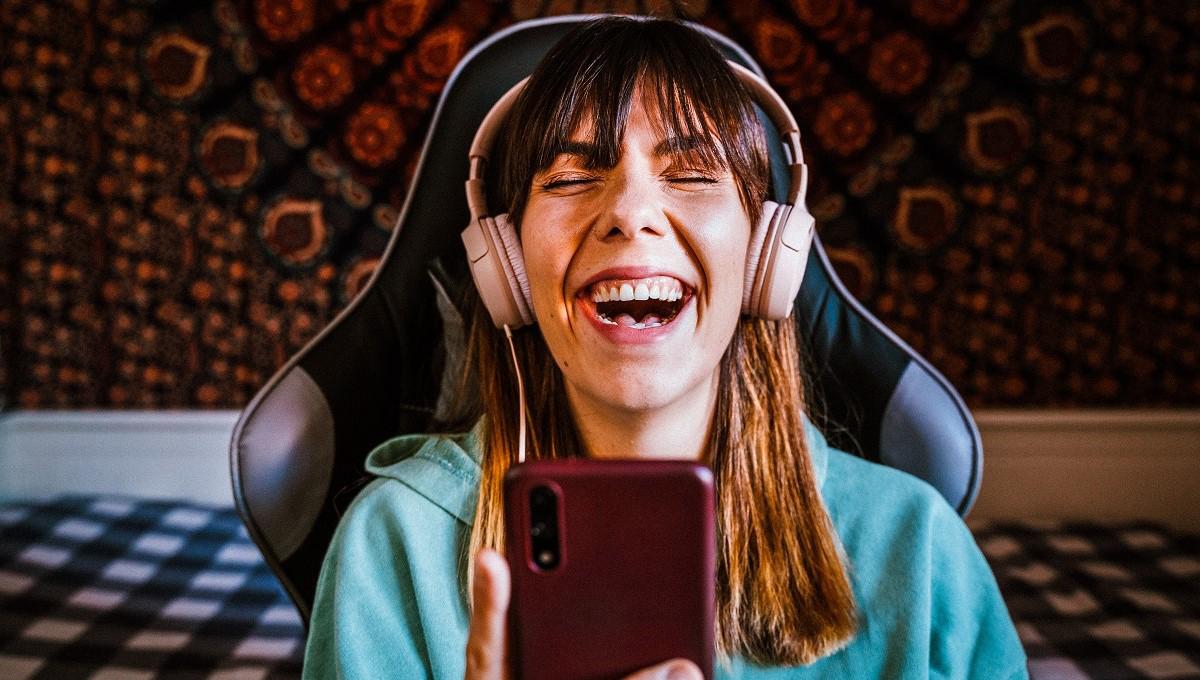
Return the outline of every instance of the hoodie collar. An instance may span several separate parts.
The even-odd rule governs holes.
[[[481,458],[480,447],[484,421],[482,417],[469,432],[458,434],[415,434],[396,437],[373,450],[366,460],[366,470],[372,474],[397,480],[468,525],[473,522],[478,491]],[[824,436],[812,423],[806,414],[802,419],[817,488],[823,487],[828,465],[828,445]]]
[[[823,488],[827,470],[829,453],[827,441],[821,432],[810,420],[807,414],[803,414],[803,422],[808,448],[809,455],[812,462],[816,483],[818,490]]]
[[[466,524],[471,525],[474,517],[480,477],[479,423],[471,431],[459,434],[415,434],[396,437],[373,450],[367,458],[365,469],[371,474],[399,481]]]

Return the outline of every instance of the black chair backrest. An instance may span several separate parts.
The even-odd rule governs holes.
[[[577,24],[593,17],[576,15],[521,22],[475,46],[451,75],[435,111],[408,197],[383,258],[367,285],[325,329],[282,367],[243,410],[230,443],[235,502],[251,536],[307,621],[319,570],[340,514],[362,480],[364,457],[378,444],[398,434],[428,431],[437,405],[446,361],[442,320],[428,268],[437,259],[457,277],[467,276],[459,234],[469,218],[464,197],[468,147],[479,122],[499,96],[528,73],[559,38]],[[809,386],[815,421],[835,446],[930,481],[962,515],[968,511],[979,488],[982,453],[976,426],[959,396],[941,375],[853,299],[836,276],[818,240],[813,248],[794,316],[812,369]],[[729,39],[697,24],[727,56],[762,75],[752,57]],[[778,144],[770,145],[776,197],[783,195],[784,161]]]

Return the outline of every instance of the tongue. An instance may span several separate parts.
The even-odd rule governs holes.
[[[642,318],[640,322],[635,319],[630,314],[622,313],[616,317],[615,322],[620,325],[627,327],[631,327],[639,329],[653,327],[659,325],[661,321],[660,317],[653,315],[648,315]]]

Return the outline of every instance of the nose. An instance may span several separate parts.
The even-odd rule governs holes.
[[[661,201],[661,195],[653,181],[642,178],[625,177],[614,184],[608,197],[608,208],[597,223],[594,231],[596,236],[602,240],[632,239],[642,236],[664,236],[670,229]]]

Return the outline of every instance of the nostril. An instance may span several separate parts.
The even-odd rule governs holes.
[[[663,230],[647,225],[640,230],[652,236],[660,236],[664,233]]]

